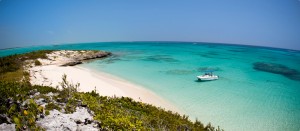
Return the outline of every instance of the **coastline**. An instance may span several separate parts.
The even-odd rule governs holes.
[[[122,129],[135,130],[177,130],[181,129],[190,130],[215,130],[210,124],[206,126],[199,121],[192,121],[175,107],[167,101],[158,96],[149,89],[126,80],[127,76],[130,72],[124,77],[117,77],[101,70],[84,65],[79,66],[79,64],[85,63],[92,59],[101,58],[106,58],[110,56],[110,52],[91,50],[42,50],[24,54],[1,58],[1,73],[1,78],[7,78],[0,81],[2,101],[0,128],[4,130],[34,130],[38,129],[53,130],[118,130]]]
[[[141,86],[137,85],[118,77],[102,72],[96,71],[86,68],[79,66],[81,65],[72,66],[68,66],[64,67],[56,65],[45,65],[43,66],[37,66],[30,68],[31,75],[33,74],[30,78],[30,82],[34,85],[43,85],[55,87],[59,87],[59,82],[61,82],[63,74],[67,75],[67,80],[74,84],[80,83],[79,90],[81,92],[89,92],[95,89],[101,95],[112,97],[129,97],[137,101],[143,102],[169,110],[182,114],[182,111],[181,111],[170,103],[158,96],[153,92],[148,90]]]
[[[259,122],[255,129],[269,128],[273,130],[295,130],[300,128],[296,124],[299,117],[297,113],[299,102],[297,95],[299,94],[299,81],[293,81],[280,75],[258,71],[253,71],[252,63],[259,62],[277,62],[298,70],[297,63],[293,62],[299,54],[292,54],[285,52],[281,52],[256,49],[239,47],[216,46],[219,52],[215,52],[215,49],[207,46],[197,46],[187,45],[182,48],[166,46],[169,51],[159,50],[164,47],[148,44],[134,47],[125,45],[118,47],[112,44],[103,47],[100,45],[81,45],[77,47],[69,47],[73,49],[96,49],[100,50],[104,49],[114,52],[119,56],[109,58],[101,62],[86,66],[86,64],[80,65],[89,69],[111,74],[129,81],[133,80],[142,85],[152,85],[148,89],[156,91],[164,91],[156,93],[163,98],[168,98],[174,105],[183,110],[183,112],[189,116],[190,120],[195,120],[196,115],[206,125],[209,121],[214,125],[218,125],[224,129],[231,130],[252,129],[252,126]],[[197,73],[186,73],[182,71],[195,71],[205,68],[219,68],[218,74],[223,77],[220,81],[200,83],[192,81]],[[164,54],[176,60],[180,60],[180,66],[176,63],[158,60],[163,60],[163,58],[159,58],[158,54]],[[240,68],[237,68],[231,64],[225,64],[223,63],[230,60]],[[155,56],[159,59],[155,61],[144,61]],[[150,53],[140,54],[135,50],[142,50]],[[124,55],[117,49],[123,49],[128,53]],[[203,61],[212,61],[203,65],[197,65]],[[247,54],[247,52],[257,52],[255,55]],[[182,52],[182,54],[173,54],[173,51]],[[136,68],[146,65],[150,68]],[[270,53],[273,57],[263,57]],[[163,86],[165,90],[156,90]],[[198,51],[191,53],[189,49]],[[60,46],[56,48],[65,48],[65,46]],[[148,74],[140,71],[151,72]],[[239,55],[232,57],[234,53]],[[235,76],[230,77],[234,72]],[[168,92],[170,95],[163,95]],[[245,57],[250,58],[245,61]],[[62,76],[58,76],[60,81]],[[211,55],[207,56],[211,51]],[[277,114],[275,118],[273,114]],[[176,93],[181,95],[176,96]]]

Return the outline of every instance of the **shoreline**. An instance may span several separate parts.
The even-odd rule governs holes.
[[[168,110],[182,114],[182,111],[181,111],[169,102],[156,95],[155,93],[139,85],[130,82],[121,78],[103,72],[97,71],[83,67],[79,65],[73,66],[68,66],[64,67],[56,65],[46,65],[42,66],[36,66],[29,69],[32,75],[30,78],[30,82],[34,85],[43,85],[55,87],[58,87],[60,82],[62,81],[62,75],[65,74],[67,75],[67,81],[68,81],[74,84],[80,83],[79,90],[81,92],[89,92],[95,89],[100,95],[114,97],[129,97],[136,101],[138,101],[160,107],[164,109]]]

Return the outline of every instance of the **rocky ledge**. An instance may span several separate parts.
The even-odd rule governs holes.
[[[111,53],[109,52],[94,50],[55,50],[48,53],[46,54],[46,58],[40,59],[42,58],[39,58],[35,60],[27,60],[28,65],[26,65],[30,67],[37,66],[53,65],[66,66],[74,66],[82,63],[85,61],[99,58],[103,58],[107,57],[111,55]]]
[[[98,51],[73,51],[72,54],[73,54],[72,59],[74,59],[61,65],[62,66],[74,66],[80,64],[84,63],[83,62],[83,61],[88,60],[99,58],[104,58],[111,55],[111,53],[110,52]]]

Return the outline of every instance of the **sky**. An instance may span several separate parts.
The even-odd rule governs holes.
[[[181,41],[204,42],[225,43],[255,45],[300,50],[300,0],[0,0],[0,49],[6,48],[36,45],[42,45],[91,42],[122,41]]]

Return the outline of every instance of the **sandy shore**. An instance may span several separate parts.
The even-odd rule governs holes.
[[[64,67],[57,64],[45,64],[45,60],[39,60],[44,64],[40,66],[34,66],[29,69],[31,75],[30,78],[30,82],[35,85],[45,85],[55,87],[59,86],[59,82],[61,82],[63,74],[67,74],[67,80],[73,84],[80,83],[79,91],[84,92],[89,92],[95,89],[102,95],[109,96],[115,96],[119,97],[123,96],[133,98],[134,100],[144,102],[176,112],[180,112],[178,109],[168,102],[163,99],[152,92],[138,85],[136,85],[120,78],[101,72],[96,72],[89,69],[78,66],[68,66]],[[56,62],[51,62],[54,63]]]

